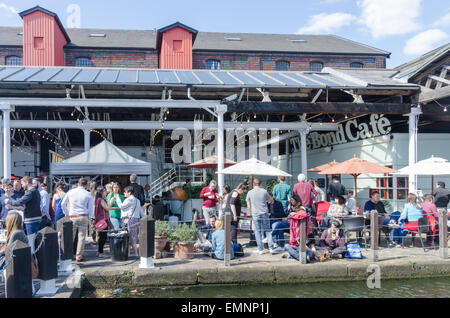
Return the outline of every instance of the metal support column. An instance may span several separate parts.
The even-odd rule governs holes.
[[[218,155],[217,153],[218,161],[218,171],[220,171],[224,169],[224,120],[223,118],[226,111],[226,107],[225,105],[221,105],[216,108],[216,111],[218,115],[217,119],[218,121],[218,125],[217,138],[218,136],[217,145],[217,149]],[[224,176],[221,172],[218,175],[218,190],[220,195],[222,195],[222,189],[224,185]]]
[[[301,122],[301,127],[299,130],[300,135],[301,161],[301,170],[303,175],[307,176],[307,152],[306,137],[309,131],[309,127],[307,126],[306,122]]]
[[[10,146],[11,141],[10,130],[10,114],[11,110],[9,104],[2,104],[3,116],[3,177],[10,179],[11,177],[11,144]]]
[[[422,113],[421,109],[417,107],[411,107],[411,113],[407,114],[409,118],[409,146],[408,165],[411,165],[417,162],[417,147],[418,127],[419,115],[423,114]],[[410,193],[416,193],[417,189],[417,176],[414,174],[409,174],[409,180],[408,185]]]
[[[84,150],[85,152],[90,150],[90,129],[83,129],[84,137]]]

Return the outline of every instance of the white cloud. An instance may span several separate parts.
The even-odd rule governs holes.
[[[450,12],[448,13],[442,17],[432,25],[437,26],[450,26]]]
[[[420,5],[422,0],[363,0],[358,2],[358,6],[363,9],[358,22],[368,27],[373,38],[379,38],[390,35],[401,35],[418,30],[420,26],[416,19],[422,11]]]
[[[418,33],[418,34],[408,40],[403,50],[404,53],[410,55],[420,55],[427,52],[432,50],[432,49],[436,48],[437,44],[442,41],[448,38],[448,35],[444,32],[438,29],[431,29],[426,31]]]
[[[16,9],[12,6],[8,6],[8,5],[4,3],[0,3],[0,9],[6,10],[10,13],[14,14],[18,14],[19,13],[17,9]]]
[[[300,28],[297,33],[301,34],[308,33],[330,33],[335,31],[343,26],[348,25],[356,18],[350,14],[346,13],[339,12],[330,14],[323,13],[315,15],[309,17],[307,25]]]

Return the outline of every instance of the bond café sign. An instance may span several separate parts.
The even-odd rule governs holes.
[[[337,131],[325,133],[320,133],[315,131],[308,134],[307,139],[307,149],[309,150],[356,141],[388,134],[391,132],[391,123],[388,118],[383,115],[372,114],[368,121],[359,121],[356,119],[349,120],[339,125]],[[300,143],[299,136],[290,140],[290,142],[297,151]]]

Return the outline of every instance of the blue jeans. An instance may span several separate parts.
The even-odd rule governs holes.
[[[291,224],[287,221],[283,222],[284,221],[278,221],[273,224],[272,225],[272,235],[273,241],[274,243],[278,243],[281,248],[283,248],[285,244],[284,243],[284,231],[285,229],[289,229],[290,225]]]
[[[27,235],[31,235],[37,233],[39,230],[41,222],[41,220],[31,223],[25,223],[25,227],[26,233]]]
[[[289,253],[290,257],[291,258],[295,258],[293,259],[299,260],[299,249],[297,246],[293,248],[290,244],[287,244],[284,249]],[[311,251],[306,250],[306,255],[312,258],[313,255]]]
[[[252,228],[255,234],[255,237],[258,248],[259,251],[263,251],[264,247],[262,241],[263,237],[263,233],[268,239],[268,243],[269,249],[273,249],[272,233],[271,232],[270,223],[268,214],[262,214],[264,215],[253,216],[252,219]]]
[[[113,224],[114,230],[119,230],[120,228],[121,219],[119,218],[115,218],[111,217],[110,219],[111,221],[112,226]]]

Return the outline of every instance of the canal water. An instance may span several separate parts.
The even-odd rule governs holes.
[[[181,287],[156,287],[108,290],[97,290],[84,293],[83,297],[94,298],[110,297],[121,298],[125,297],[140,298],[330,298],[372,298],[381,297],[394,298],[403,297],[446,298],[450,297],[450,276],[442,277],[380,280],[380,288],[368,288],[366,280],[304,283],[282,283],[237,285],[201,285]]]

